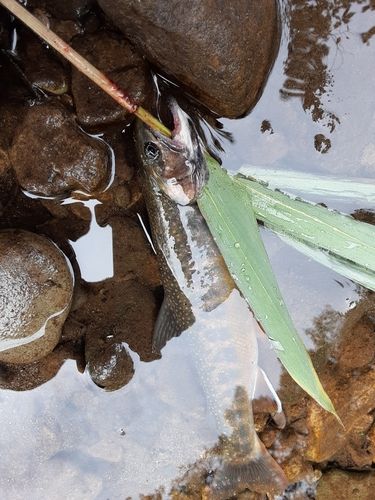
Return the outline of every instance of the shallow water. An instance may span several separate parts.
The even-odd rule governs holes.
[[[40,387],[26,392],[0,391],[1,415],[0,493],[3,500],[30,498],[96,500],[134,498],[159,492],[167,498],[172,481],[183,476],[187,466],[198,460],[205,449],[212,446],[217,438],[206,418],[204,397],[196,374],[190,363],[182,339],[175,339],[169,343],[160,359],[147,363],[140,361],[138,354],[131,352],[136,374],[127,386],[114,392],[106,392],[93,383],[87,373],[81,374],[72,360],[66,361],[55,377]],[[221,142],[225,153],[221,154],[224,167],[235,172],[245,164],[367,180],[375,176],[375,76],[373,65],[375,58],[375,39],[364,36],[375,24],[375,7],[366,1],[338,2],[305,2],[292,0],[283,4],[283,36],[278,56],[260,100],[248,116],[239,120],[221,120],[225,129],[233,135],[234,142]],[[310,333],[316,326],[316,319],[328,310],[342,315],[353,308],[364,293],[359,287],[294,250],[268,230],[262,229],[264,242],[286,303],[298,330],[309,349],[324,344],[333,333],[327,329],[313,338]],[[89,282],[99,282],[116,272],[112,259],[116,234],[109,225],[102,227],[95,221],[93,207],[97,203],[91,200],[91,230],[78,240],[71,243],[76,254],[82,278]],[[314,201],[351,213],[359,209],[375,210],[375,206],[356,200],[331,200],[314,197]],[[261,354],[261,363],[275,387],[279,387],[281,368],[273,353],[266,349]]]

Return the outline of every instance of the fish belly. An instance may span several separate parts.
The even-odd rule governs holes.
[[[238,388],[243,388],[251,399],[256,381],[258,355],[256,333],[257,324],[245,301],[235,288],[226,300],[212,311],[208,312],[200,311],[196,313],[196,322],[186,333],[191,356],[194,361],[206,398],[209,413],[214,417],[219,436],[229,436],[233,431],[232,425],[228,423],[227,413],[233,406]],[[249,417],[252,425],[252,413]]]

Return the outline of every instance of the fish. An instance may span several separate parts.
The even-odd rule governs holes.
[[[136,126],[135,141],[140,165],[142,186],[164,289],[164,299],[155,326],[153,340],[154,349],[160,351],[170,339],[186,331],[190,354],[196,368],[206,398],[208,415],[214,423],[219,441],[214,454],[210,454],[207,486],[211,499],[218,500],[227,498],[247,487],[261,493],[283,491],[287,485],[285,474],[256,434],[251,402],[258,374],[257,323],[245,300],[237,289],[204,219],[196,203],[208,179],[207,167],[199,138],[192,122],[174,99],[169,104],[174,122],[172,136],[168,138],[139,122]]]

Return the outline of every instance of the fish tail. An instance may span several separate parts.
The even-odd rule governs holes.
[[[257,440],[256,453],[247,459],[240,461],[223,460],[218,468],[215,470],[213,480],[209,487],[210,493],[209,498],[213,500],[223,500],[232,497],[247,488],[252,491],[260,493],[268,493],[281,492],[285,490],[288,484],[287,479],[282,469],[272,457],[258,438]]]

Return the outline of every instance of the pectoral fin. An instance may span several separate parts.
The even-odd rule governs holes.
[[[161,307],[155,324],[153,338],[153,343],[152,348],[154,352],[159,353],[161,350],[171,338],[179,336],[183,330],[180,325],[178,319],[173,311],[170,303],[166,297],[165,297]]]

